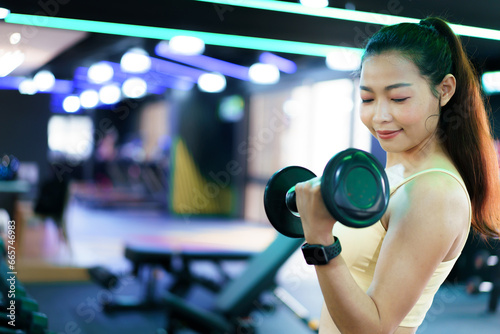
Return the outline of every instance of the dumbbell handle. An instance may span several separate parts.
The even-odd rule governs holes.
[[[296,201],[296,197],[295,186],[294,186],[290,188],[286,194],[285,199],[285,201],[286,205],[290,212],[296,216],[299,217],[298,209],[297,206]]]

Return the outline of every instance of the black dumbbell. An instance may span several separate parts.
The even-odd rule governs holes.
[[[387,176],[381,163],[370,153],[356,149],[348,149],[337,154],[327,163],[321,178],[321,193],[325,206],[333,217],[346,226],[358,228],[367,227],[378,221],[386,211],[389,200],[390,191]],[[298,183],[313,179],[316,175],[305,167],[291,166],[282,169],[275,173],[269,180],[266,186],[264,196],[264,205],[266,214],[270,222],[277,231],[286,236],[294,238],[302,238],[304,234],[296,204],[294,187]]]

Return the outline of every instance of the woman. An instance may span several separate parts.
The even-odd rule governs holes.
[[[500,219],[498,165],[488,120],[476,75],[457,37],[443,20],[429,17],[418,24],[406,23],[384,27],[369,40],[363,57],[360,75],[361,119],[387,153],[386,169],[391,186],[391,196],[387,211],[379,222],[365,229],[352,229],[335,222],[324,206],[319,189],[319,178],[296,185],[297,202],[307,243],[311,245],[330,246],[340,242],[343,248],[338,256],[333,255],[326,265],[316,265],[316,270],[325,302],[320,322],[320,333],[415,333],[431,304],[433,296],[448,275],[461,252],[468,236],[471,223],[475,230],[486,236],[498,236]]]

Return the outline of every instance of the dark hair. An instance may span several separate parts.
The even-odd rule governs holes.
[[[466,54],[460,40],[445,21],[439,18],[430,17],[417,23],[403,23],[381,28],[366,44],[363,60],[370,56],[390,51],[400,52],[403,57],[412,61],[418,68],[422,76],[428,80],[433,94],[438,97],[437,87],[448,73],[456,77],[456,90],[450,101],[441,109],[436,134],[461,175],[464,181],[471,199],[473,216],[472,225],[479,232],[486,236],[495,237],[499,236],[500,213],[500,184],[498,160],[491,132],[491,128],[482,95],[477,74]]]

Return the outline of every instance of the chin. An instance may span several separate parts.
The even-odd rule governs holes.
[[[407,148],[402,146],[400,143],[387,143],[379,141],[379,143],[383,150],[388,153],[402,153],[408,150],[407,149]]]

